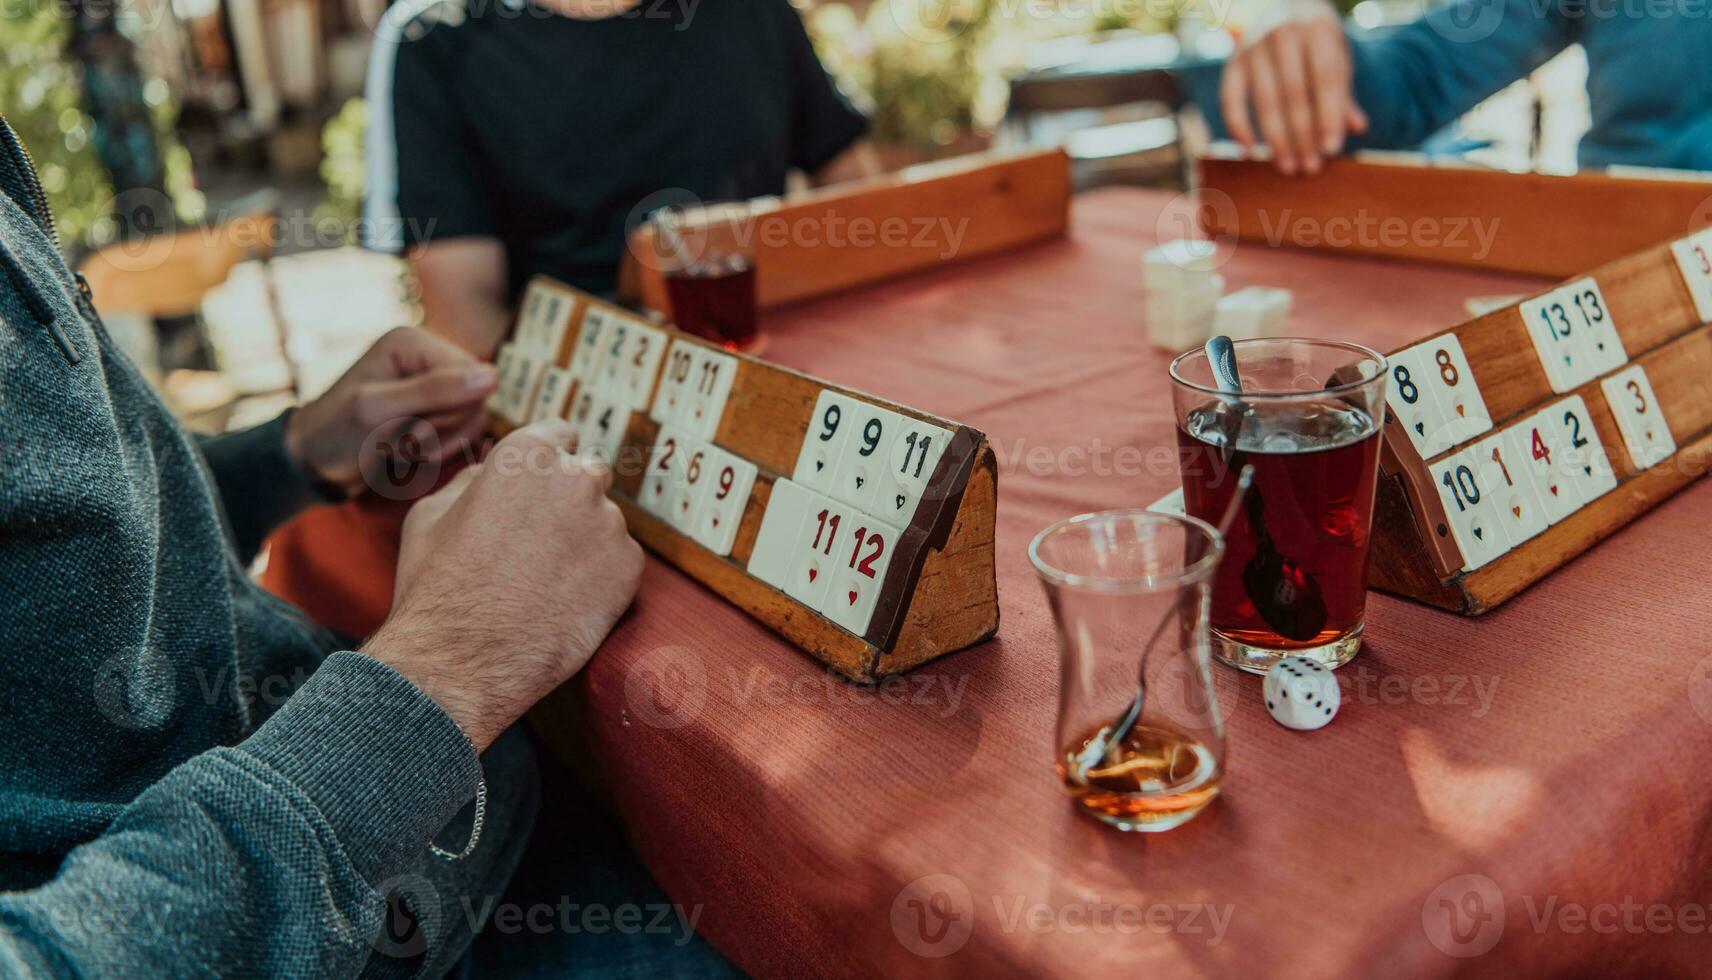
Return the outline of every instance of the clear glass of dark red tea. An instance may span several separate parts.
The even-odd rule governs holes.
[[[1185,509],[1190,516],[1215,524],[1224,512],[1245,462],[1254,465],[1254,482],[1227,532],[1225,557],[1212,586],[1210,621],[1215,656],[1232,666],[1260,674],[1282,657],[1303,656],[1332,669],[1349,661],[1359,650],[1365,622],[1366,578],[1384,411],[1385,357],[1366,347],[1342,342],[1289,338],[1237,341],[1234,346],[1242,392],[1221,391],[1204,350],[1187,352],[1172,362],[1173,396]]]
[[[673,324],[682,329],[733,350],[755,351],[760,341],[754,241],[756,229],[755,217],[745,203],[707,205],[693,209],[667,208],[655,213],[654,222],[664,263],[663,270]]]

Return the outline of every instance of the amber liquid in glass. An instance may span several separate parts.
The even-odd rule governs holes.
[[[1178,427],[1186,513],[1216,525],[1225,510],[1244,462],[1255,466],[1252,494],[1259,497],[1259,518],[1267,543],[1256,532],[1254,507],[1240,508],[1228,533],[1226,551],[1213,583],[1210,618],[1211,629],[1237,642],[1270,649],[1308,648],[1335,641],[1363,622],[1369,538],[1376,483],[1380,428],[1368,414],[1336,398],[1313,402],[1249,403],[1250,414],[1237,423],[1230,413],[1208,408],[1194,410]],[[1280,595],[1316,589],[1325,611],[1323,625],[1311,634],[1283,635],[1276,626],[1281,619],[1313,622],[1315,617],[1280,617],[1274,607],[1271,623],[1250,594],[1249,584],[1268,577],[1292,579]],[[1230,429],[1236,428],[1236,452],[1226,455]]]
[[[749,347],[756,340],[758,326],[755,269],[752,263],[739,259],[718,263],[700,263],[667,274],[666,281],[676,326],[688,332],[714,341],[734,350]]]
[[[1076,803],[1101,819],[1124,826],[1182,822],[1209,803],[1219,792],[1222,774],[1212,752],[1201,741],[1181,732],[1137,724],[1117,748],[1112,758],[1082,771],[1082,779],[1077,779],[1078,757],[1091,745],[1107,738],[1108,731],[1104,726],[1067,747],[1058,771]]]

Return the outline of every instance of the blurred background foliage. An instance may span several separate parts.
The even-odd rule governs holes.
[[[67,53],[73,33],[68,4],[59,0],[12,0],[0,22],[0,108],[34,160],[63,244],[73,253],[112,242],[121,229],[113,218],[114,188],[96,150],[95,124],[84,109],[83,67]],[[168,193],[180,220],[198,220],[203,200],[195,188],[190,156],[174,135],[178,109],[170,86],[162,79],[144,79],[141,91],[154,125]]]

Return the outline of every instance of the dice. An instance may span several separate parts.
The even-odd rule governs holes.
[[[1314,730],[1328,724],[1340,706],[1340,689],[1332,671],[1311,660],[1301,657],[1287,657],[1276,662],[1269,669],[1263,681],[1263,694],[1268,711],[1278,723],[1294,730]]]

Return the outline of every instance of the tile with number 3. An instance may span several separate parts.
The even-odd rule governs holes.
[[[1636,469],[1648,469],[1675,454],[1677,447],[1645,371],[1641,365],[1637,364],[1602,381],[1601,385],[1608,405],[1617,423],[1632,462]]]

